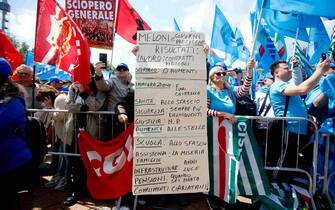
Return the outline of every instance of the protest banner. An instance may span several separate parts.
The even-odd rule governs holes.
[[[66,0],[66,10],[70,16],[77,24],[88,41],[90,47],[108,49],[112,49],[114,37],[113,32],[115,17],[115,7],[116,5],[115,0],[94,0],[96,1],[88,0]]]
[[[209,190],[209,183],[207,143],[206,88],[206,69],[205,54],[203,50],[204,37],[203,33],[181,32],[159,32],[146,31],[137,33],[139,49],[137,56],[137,62],[138,66],[136,72],[134,148],[133,177],[133,194],[137,195],[150,194],[160,194],[206,192]]]

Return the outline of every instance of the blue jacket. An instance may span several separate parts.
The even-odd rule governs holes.
[[[22,137],[25,133],[26,124],[27,120],[26,115],[26,111],[25,107],[22,102],[18,97],[14,97],[6,103],[0,103],[0,173],[5,173],[9,171],[17,168],[23,165],[31,159],[32,155],[30,150]]]

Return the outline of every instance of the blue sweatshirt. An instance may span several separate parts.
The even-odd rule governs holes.
[[[32,157],[31,151],[28,147],[23,138],[25,131],[27,119],[26,118],[26,110],[22,102],[18,97],[14,97],[6,103],[0,103],[0,173],[5,173],[17,168],[23,165],[29,161]]]

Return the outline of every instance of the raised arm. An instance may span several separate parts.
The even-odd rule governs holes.
[[[235,87],[234,89],[236,97],[240,97],[246,95],[249,91],[251,86],[252,80],[252,72],[255,65],[255,60],[253,58],[249,58],[248,64],[247,67],[247,74],[245,79],[243,83],[243,85]]]
[[[299,96],[307,94],[307,92],[311,90],[318,82],[325,72],[327,72],[329,68],[328,61],[329,60],[324,60],[326,61],[321,61],[317,64],[315,72],[311,75],[311,77],[306,80],[299,85],[290,84],[287,88],[284,89],[283,94],[289,96]]]

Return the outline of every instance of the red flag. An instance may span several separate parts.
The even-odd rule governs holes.
[[[38,3],[37,15],[36,34],[34,54],[36,54],[34,58],[36,62],[52,65],[65,71],[73,75],[75,81],[77,81],[84,85],[90,82],[90,50],[87,41],[75,23],[60,5],[54,0],[39,0]]]
[[[6,59],[8,61],[12,68],[13,72],[13,76],[15,77],[16,73],[16,68],[20,65],[22,64],[22,59],[21,55],[17,49],[15,47],[10,40],[2,30],[0,30],[0,57],[2,57]],[[11,77],[14,79],[16,79],[15,78]]]
[[[117,198],[131,192],[132,184],[132,173],[133,151],[133,133],[134,125],[132,124],[129,128],[122,133],[116,138],[107,142],[103,142],[96,140],[87,132],[81,131],[79,137],[79,142],[80,154],[86,168],[87,174],[87,186],[93,198],[98,199],[110,199]]]
[[[137,12],[130,4],[127,0],[119,0],[117,13],[116,26],[116,33],[117,33],[122,37],[129,42],[133,44],[136,44],[136,35],[138,30],[151,30],[150,26],[143,20]]]

